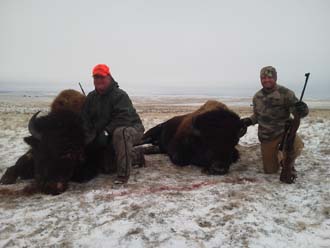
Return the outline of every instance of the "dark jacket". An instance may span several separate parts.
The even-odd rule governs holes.
[[[143,130],[143,125],[140,118],[135,109],[129,97],[126,92],[119,88],[118,83],[113,80],[111,84],[105,93],[101,95],[94,90],[88,94],[82,111],[82,116],[85,123],[84,124],[87,131],[96,130],[97,133],[99,133],[104,130],[105,130],[111,135],[116,128],[121,126],[130,127],[135,127],[140,126]]]

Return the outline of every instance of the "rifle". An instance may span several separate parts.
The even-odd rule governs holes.
[[[78,82],[78,83],[83,94],[86,96],[85,91],[84,91],[80,82]]]
[[[300,125],[300,116],[294,114],[294,116],[293,120],[290,120],[286,123],[284,135],[279,147],[279,151],[284,155],[281,160],[282,170],[280,176],[280,181],[290,184],[295,182],[296,177],[297,177],[295,169],[293,165],[293,163],[292,159],[288,154],[292,152],[296,133]],[[310,74],[311,73],[305,73],[305,82],[302,93],[301,94],[299,102],[301,102],[304,94],[305,90]]]

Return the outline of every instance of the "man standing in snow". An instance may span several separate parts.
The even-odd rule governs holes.
[[[133,145],[139,143],[144,133],[144,127],[139,116],[126,92],[119,88],[118,84],[112,77],[108,66],[104,64],[97,64],[92,71],[95,89],[88,94],[82,111],[82,115],[86,129],[87,135],[96,132],[96,137],[93,143],[96,147],[105,150],[104,168],[106,172],[113,170],[111,163],[112,159],[106,157],[113,156],[112,151],[115,153],[115,169],[117,172],[117,178],[114,183],[117,184],[122,184],[128,181],[132,164],[133,149]],[[144,163],[144,158],[140,157],[141,163]]]
[[[260,76],[262,87],[253,97],[253,115],[247,118],[241,119],[246,127],[259,123],[258,130],[258,137],[261,144],[261,150],[264,173],[277,173],[280,166],[280,162],[278,158],[279,146],[283,138],[286,123],[291,119],[289,114],[302,118],[308,115],[309,110],[307,105],[303,102],[299,102],[294,93],[294,92],[276,83],[277,79],[277,73],[275,68],[271,66],[268,66],[261,69]],[[292,151],[287,154],[292,164],[291,165],[294,171],[294,161],[299,156],[304,145],[300,137],[296,134]]]

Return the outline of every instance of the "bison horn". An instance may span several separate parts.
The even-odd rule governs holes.
[[[35,122],[37,115],[41,112],[39,111],[35,113],[31,118],[28,125],[28,129],[32,136],[37,139],[40,140],[41,140],[42,135],[40,131],[38,131],[35,125]]]

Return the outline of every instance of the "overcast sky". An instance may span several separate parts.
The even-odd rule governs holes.
[[[259,88],[259,71],[262,66],[272,65],[277,68],[279,82],[292,88],[302,88],[305,72],[311,71],[310,88],[330,95],[330,0],[284,0],[268,1],[264,0],[200,1],[187,0],[145,1],[136,0],[128,1],[94,0],[90,1],[76,0],[0,0],[0,85],[3,90],[16,86],[22,86],[26,89],[32,88],[36,85],[63,86],[75,85],[79,81],[86,85],[92,86],[91,71],[94,65],[100,63],[108,64],[115,79],[125,88],[192,87],[219,88]]]

